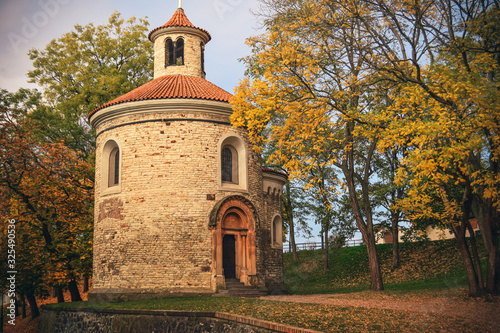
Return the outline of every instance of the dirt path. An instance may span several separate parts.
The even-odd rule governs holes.
[[[462,297],[443,297],[421,298],[415,297],[410,300],[403,300],[389,296],[381,295],[375,298],[370,295],[360,293],[352,294],[330,294],[308,295],[289,295],[267,296],[261,297],[261,299],[277,301],[305,303],[312,303],[325,304],[335,306],[348,306],[366,308],[373,308],[388,309],[400,311],[418,312],[433,315],[443,315],[461,319],[474,323],[480,323],[490,327],[495,328],[500,332],[500,297],[496,297],[490,300],[480,299],[473,299]]]

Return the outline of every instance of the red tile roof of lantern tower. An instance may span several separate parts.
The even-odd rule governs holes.
[[[152,33],[163,28],[174,27],[188,27],[192,28],[197,29],[207,34],[210,41],[211,37],[207,30],[205,30],[195,26],[191,23],[185,14],[183,9],[182,8],[178,8],[177,10],[168,22],[162,26],[159,27],[154,29],[149,33],[148,37],[151,41],[151,37]]]

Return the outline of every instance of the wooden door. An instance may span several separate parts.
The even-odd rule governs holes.
[[[226,279],[232,279],[236,278],[236,273],[235,250],[235,239],[234,235],[225,235],[223,239],[223,263],[224,275]]]

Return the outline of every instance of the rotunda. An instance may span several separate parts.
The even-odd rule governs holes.
[[[232,95],[205,79],[204,57],[205,45],[212,39],[208,32],[193,25],[188,19],[183,9],[179,8],[167,23],[151,31],[148,38],[154,43],[154,80],[94,110],[88,117],[96,132],[96,160],[93,287],[88,299],[96,301],[107,301],[193,294],[211,294],[225,290],[228,279],[236,279],[247,286],[271,292],[283,289],[281,196],[286,174],[262,168],[260,156],[253,151],[246,130],[233,127],[229,120],[232,111],[229,101]]]

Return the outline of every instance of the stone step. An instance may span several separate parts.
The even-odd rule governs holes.
[[[255,298],[268,295],[266,292],[249,286],[245,286],[243,283],[236,279],[226,279],[226,289],[221,291],[220,294],[229,296],[238,297]]]
[[[253,292],[251,291],[243,291],[245,292],[236,291],[224,290],[219,293],[220,296],[243,297],[241,298],[258,298],[263,296],[267,296],[267,293],[258,290]]]

